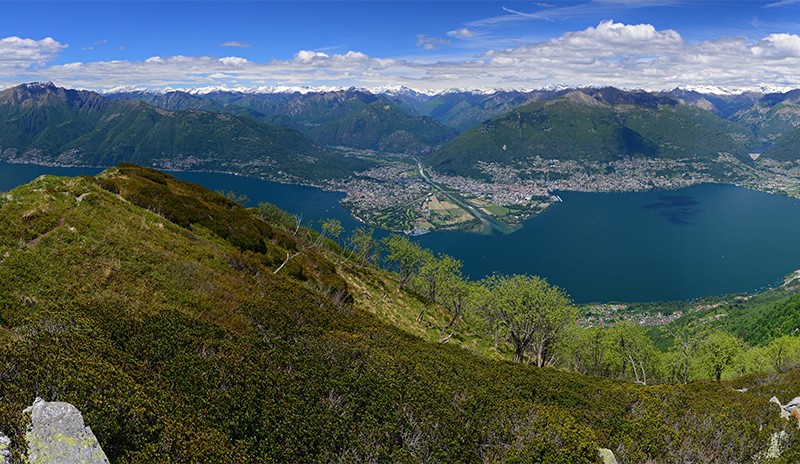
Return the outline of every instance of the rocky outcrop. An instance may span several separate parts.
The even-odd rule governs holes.
[[[774,395],[770,400],[771,403],[775,403],[781,408],[780,413],[781,417],[785,419],[789,419],[793,417],[798,421],[798,425],[800,428],[800,397],[796,397],[784,405],[777,399]]]
[[[8,437],[1,433],[0,434],[0,464],[11,464],[10,440]]]
[[[28,460],[32,463],[67,463],[100,464],[109,462],[98,441],[89,427],[85,425],[82,415],[73,405],[63,402],[47,402],[38,397],[31,407],[26,408],[23,413],[30,414],[31,424],[25,435],[28,449]]]

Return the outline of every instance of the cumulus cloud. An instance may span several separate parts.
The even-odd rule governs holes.
[[[426,50],[431,50],[443,46],[450,45],[451,41],[446,39],[442,39],[428,36],[425,34],[417,34],[417,46]]]
[[[244,42],[236,41],[228,41],[220,43],[215,45],[222,47],[248,48],[252,46],[252,44]]]
[[[800,57],[800,36],[792,34],[785,34],[771,34],[761,40],[751,49],[754,55],[778,59],[794,57]]]
[[[660,46],[672,47],[676,45],[680,45],[683,41],[679,33],[673,30],[657,31],[655,27],[649,24],[628,25],[610,20],[606,20],[599,23],[597,27],[589,27],[583,31],[568,33],[555,41],[571,48],[575,47],[584,49],[588,47],[596,49],[603,48],[608,46],[639,49],[643,46],[649,48],[655,45]]]
[[[320,51],[300,50],[290,59],[257,62],[234,56],[220,57],[196,56],[154,56],[141,61],[113,61],[78,63],[36,68],[60,50],[61,44],[37,47],[50,52],[22,52],[18,45],[16,61],[36,80],[52,80],[78,87],[107,88],[123,85],[158,87],[249,86],[278,85],[333,86],[380,86],[394,84],[425,89],[441,89],[455,87],[492,88],[534,88],[554,84],[578,86],[604,85],[655,90],[689,85],[716,86],[751,89],[765,85],[800,88],[800,36],[792,34],[771,34],[756,40],[739,37],[720,37],[700,42],[686,41],[678,31],[659,29],[649,24],[626,24],[609,20],[590,27],[514,48],[489,50],[469,57],[455,57],[440,61],[411,58],[400,59],[369,56],[358,51],[330,55]],[[436,46],[445,40],[424,36],[418,37],[420,47]],[[4,44],[0,43],[0,70],[11,55],[2,52]]]
[[[465,39],[474,37],[476,33],[465,27],[464,27],[448,32],[447,35],[451,37]]]
[[[0,39],[0,70],[24,70],[29,68],[42,66],[56,57],[67,45],[59,42],[49,37],[39,40],[13,36]]]
[[[249,63],[247,59],[239,57],[229,56],[231,57],[225,57],[220,59],[218,61],[227,66],[232,67],[241,67]]]
[[[303,63],[311,63],[316,60],[325,59],[330,56],[323,52],[318,52],[305,50],[301,50],[295,55],[294,60]]]

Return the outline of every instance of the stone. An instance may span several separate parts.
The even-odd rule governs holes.
[[[26,433],[25,437],[28,449],[28,459],[30,463],[62,463],[103,464],[109,462],[98,441],[89,427],[85,426],[83,418],[79,410],[69,403],[61,402],[48,402],[37,397],[32,406],[27,408],[23,412],[31,416],[31,424]]]
[[[599,456],[602,460],[603,464],[618,464],[615,456],[612,450],[605,448],[599,448],[598,451]]]
[[[2,433],[0,433],[0,464],[11,464],[10,439]]]

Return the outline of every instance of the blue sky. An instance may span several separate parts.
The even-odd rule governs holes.
[[[364,1],[134,2],[112,1],[70,2],[0,2],[0,88],[32,80],[51,80],[60,85],[99,89],[130,85],[149,88],[292,86],[363,86],[405,85],[419,89],[470,88],[534,88],[549,85],[603,85],[655,89],[683,86],[717,86],[741,89],[800,87],[800,0],[766,1],[599,0],[530,2],[508,1]]]

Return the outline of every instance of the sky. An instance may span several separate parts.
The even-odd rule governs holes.
[[[17,2],[0,0],[0,88],[33,81],[50,81],[65,87],[105,90],[120,87],[171,89],[214,87],[251,88],[267,86],[350,87],[376,88],[401,85],[421,90],[466,89],[530,89],[551,86],[609,85],[658,91],[678,87],[747,90],[800,88],[800,0],[734,1],[675,0],[475,1],[216,1],[159,1]]]

